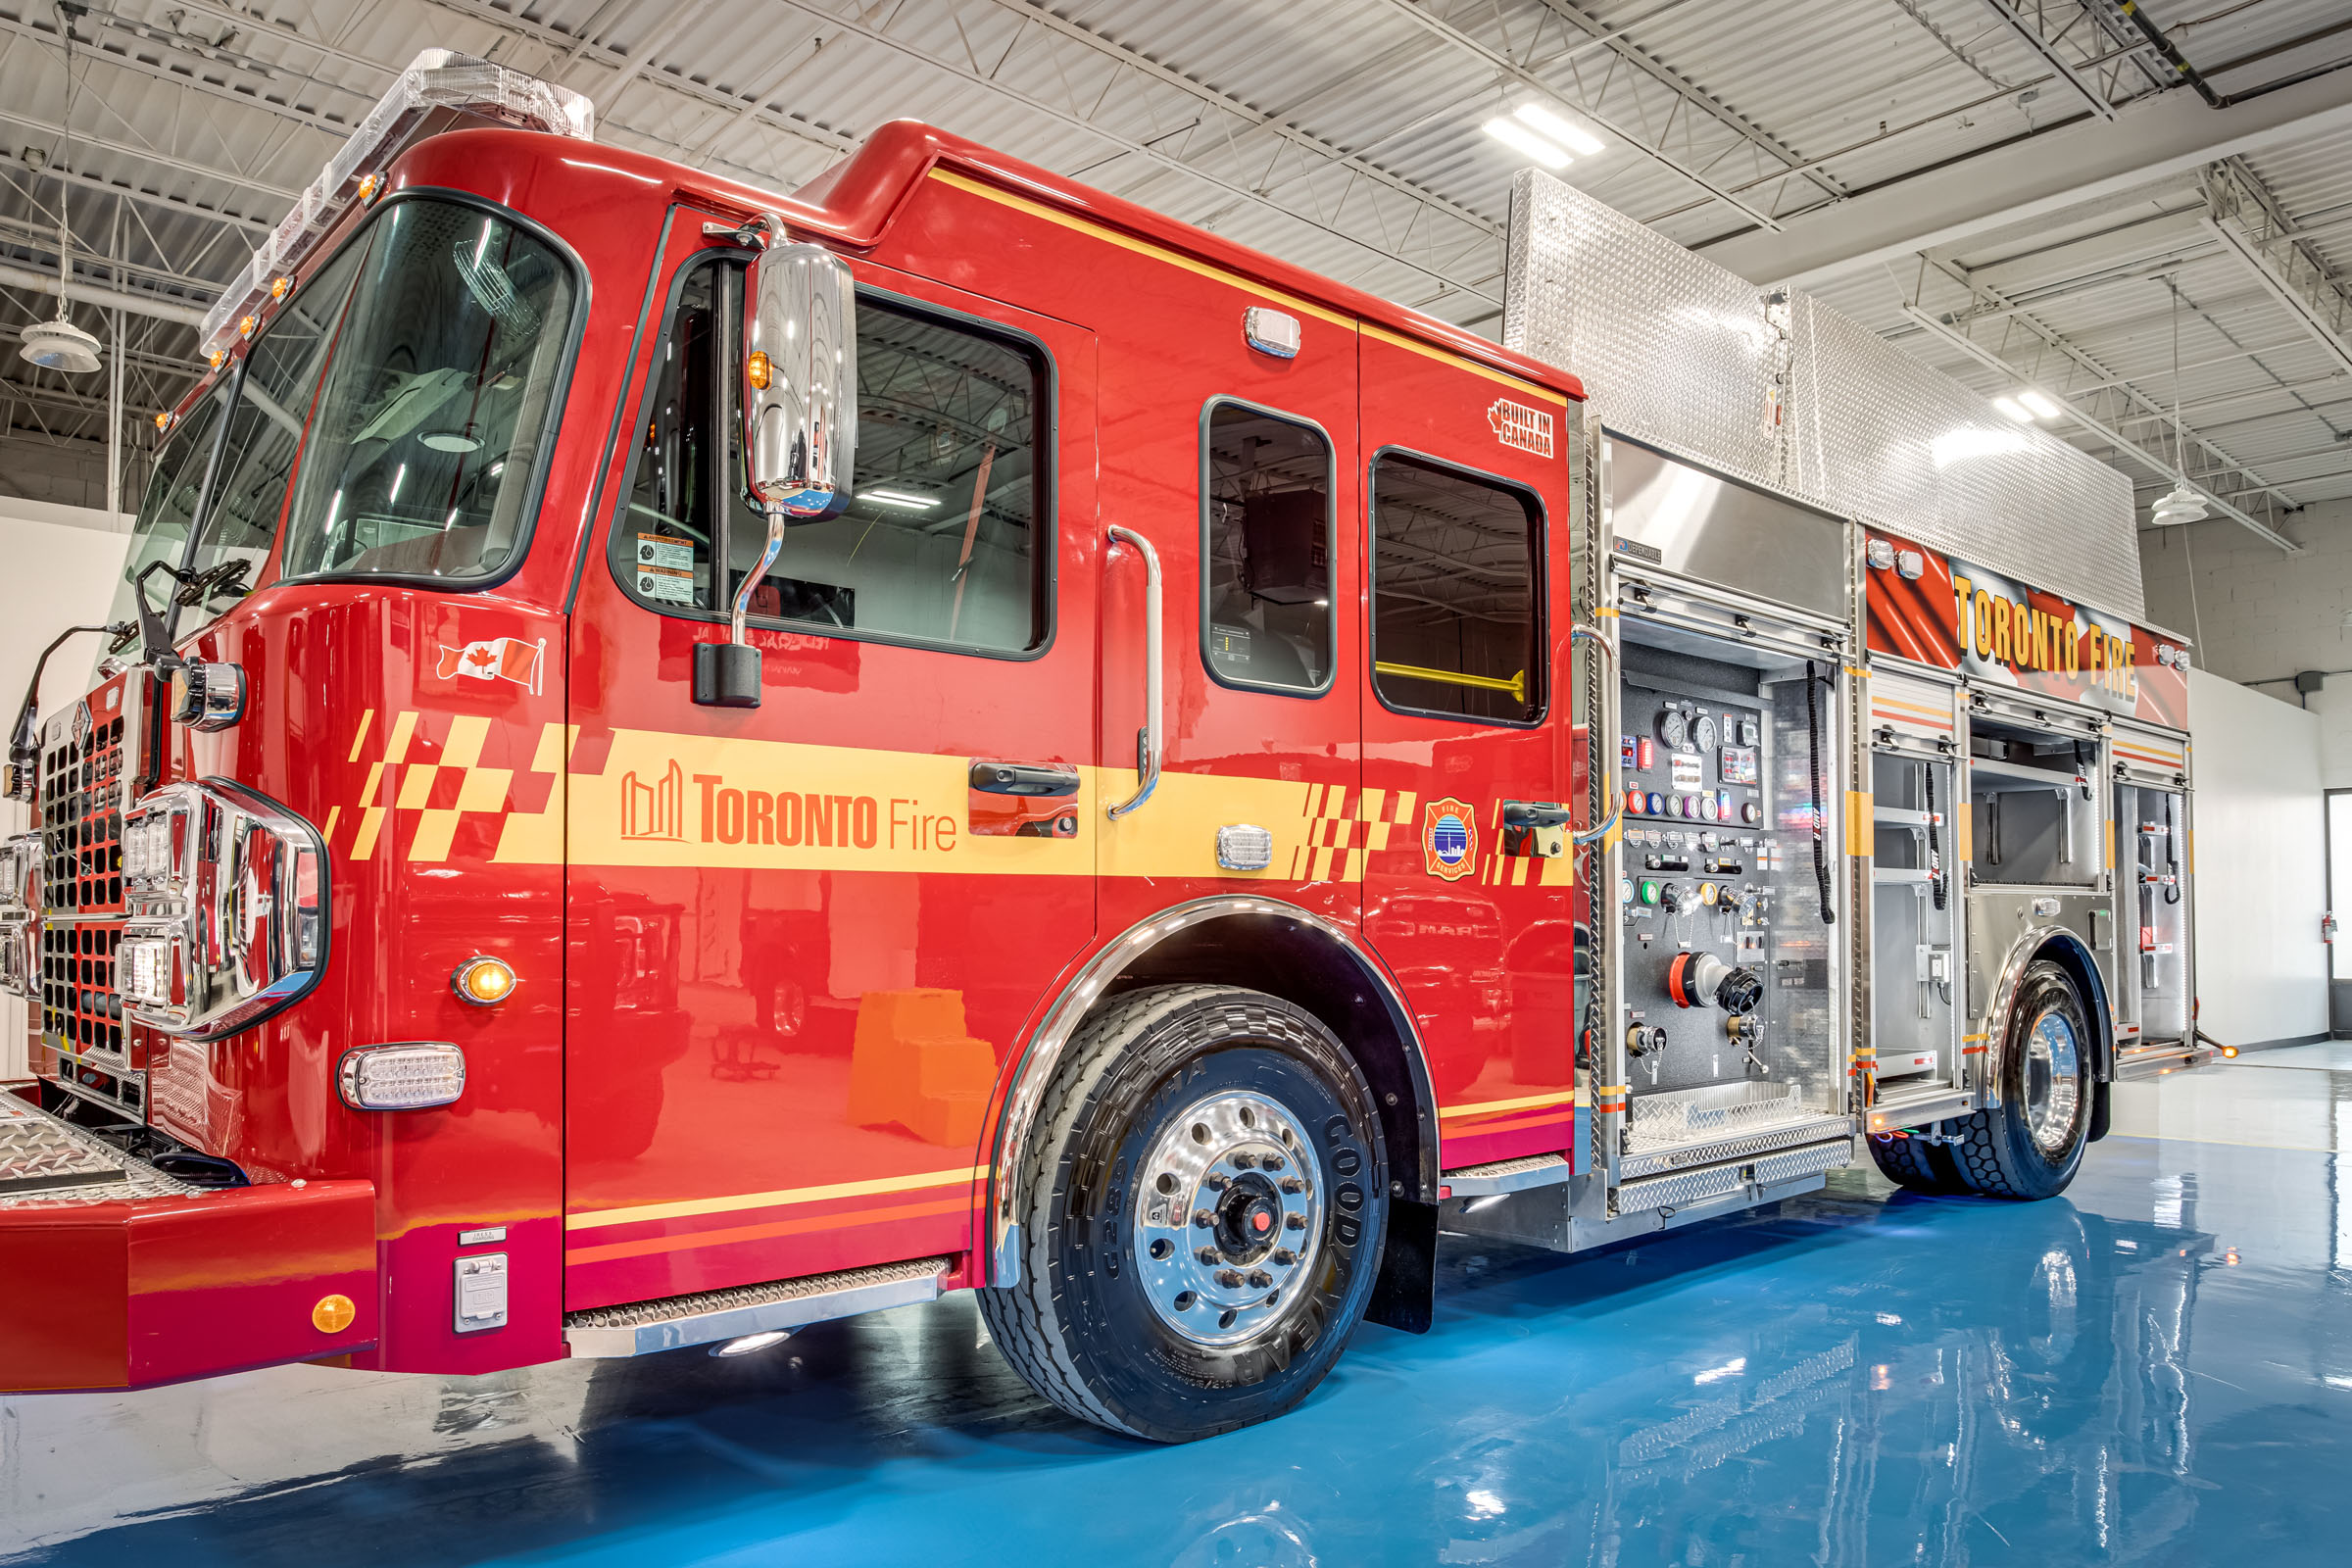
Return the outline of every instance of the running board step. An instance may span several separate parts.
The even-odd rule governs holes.
[[[564,1328],[572,1357],[614,1358],[734,1339],[756,1333],[794,1330],[813,1323],[935,1299],[953,1258],[941,1256],[568,1313]]]
[[[1866,1131],[1875,1134],[1898,1129],[1923,1126],[1971,1113],[1977,1108],[1974,1092],[1938,1087],[1933,1089],[1892,1095],[1883,1093],[1867,1112]]]
[[[1544,1154],[1508,1159],[1447,1172],[1441,1176],[1441,1197],[1454,1199],[1504,1194],[1567,1182],[1574,1172],[1567,1158],[1558,1154]]]
[[[2188,1045],[2178,1042],[2168,1042],[2118,1052],[2112,1075],[2114,1080],[2122,1081],[2190,1069],[2208,1064],[2214,1057],[2213,1048],[2201,1044]]]

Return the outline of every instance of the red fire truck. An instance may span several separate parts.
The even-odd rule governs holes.
[[[452,1375],[688,1346],[748,1348],[808,1323],[976,1288],[996,1342],[1038,1390],[1077,1416],[1151,1439],[1181,1440],[1279,1414],[1316,1386],[1360,1319],[1426,1328],[1440,1217],[1591,1182],[1627,1116],[1587,901],[1620,851],[1616,746],[1594,750],[1592,557],[1594,436],[1570,374],[922,124],[897,123],[791,199],[589,140],[584,104],[495,67],[435,55],[407,75],[216,312],[213,370],[168,420],[102,677],[81,701],[20,725],[13,781],[38,822],[0,858],[7,984],[30,998],[35,1078],[0,1105],[0,1389],[126,1388],[293,1360]],[[1837,1091],[1706,1201],[1600,1206],[1578,1246],[1816,1187],[1864,1132],[1839,1035]],[[1778,996],[1736,960],[1680,979],[1747,1050]],[[1796,785],[1755,834],[1797,844],[1834,808]],[[2060,1073],[2089,1102],[2090,1053]],[[1935,1109],[1997,1116],[1998,1094]]]

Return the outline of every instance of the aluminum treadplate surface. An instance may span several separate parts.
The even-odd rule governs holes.
[[[937,1298],[940,1278],[953,1264],[951,1257],[939,1256],[775,1282],[572,1312],[564,1318],[565,1337],[573,1357],[621,1357],[777,1330]]]

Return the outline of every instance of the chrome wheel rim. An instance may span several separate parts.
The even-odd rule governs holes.
[[[2070,1145],[2081,1100],[2080,1047],[2074,1029],[2064,1016],[2054,1011],[2041,1015],[2026,1041],[2025,1085],[2029,1128],[2036,1146],[2046,1154],[2062,1154]]]
[[[1224,1092],[1197,1102],[1168,1120],[1137,1167],[1131,1233],[1133,1260],[1147,1299],[1157,1318],[1176,1335],[1203,1348],[1222,1348],[1250,1340],[1277,1319],[1302,1295],[1322,1246],[1324,1175],[1315,1149],[1293,1111],[1261,1094]]]

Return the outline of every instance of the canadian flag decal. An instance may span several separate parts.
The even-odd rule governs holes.
[[[438,677],[446,679],[462,675],[483,680],[504,679],[523,686],[534,695],[541,694],[545,641],[525,642],[512,637],[466,643],[461,649],[439,644]]]

